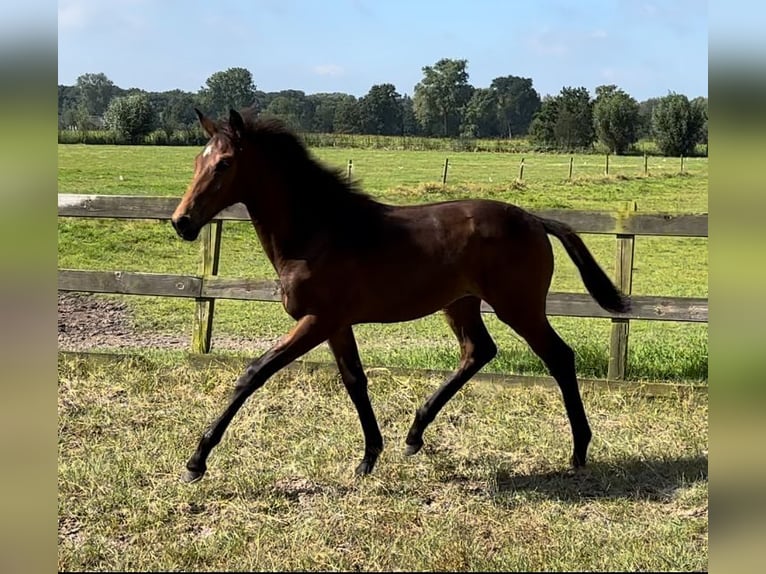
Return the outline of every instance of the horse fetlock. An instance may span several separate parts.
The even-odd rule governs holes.
[[[571,460],[571,464],[573,468],[583,468],[586,464],[586,456],[585,452],[579,453],[575,451],[572,456]]]
[[[587,457],[588,443],[587,441],[580,444],[575,445],[575,446],[571,460],[571,463],[573,467],[577,468],[585,466]]]

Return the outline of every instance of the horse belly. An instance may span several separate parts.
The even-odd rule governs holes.
[[[355,309],[354,322],[377,322],[386,323],[412,320],[429,315],[445,307],[455,300],[472,292],[460,278],[458,273],[443,270],[439,272],[422,268],[411,273],[403,273],[360,282],[349,299]]]

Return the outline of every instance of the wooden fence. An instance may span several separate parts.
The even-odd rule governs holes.
[[[208,353],[210,348],[215,299],[227,299],[281,302],[281,289],[278,281],[222,277],[218,276],[222,226],[225,221],[249,221],[244,205],[238,204],[221,212],[200,234],[200,258],[197,275],[179,275],[135,272],[58,269],[58,290],[68,291],[195,298],[196,302],[192,347],[194,353]],[[538,210],[533,213],[568,223],[581,233],[606,234],[616,236],[615,282],[627,294],[632,288],[634,242],[636,236],[708,237],[708,214],[642,214],[636,211],[636,203],[630,202],[619,212],[589,212],[573,210]],[[650,320],[696,322],[708,322],[708,300],[703,298],[648,296],[634,296],[630,313],[611,313],[598,306],[588,294],[550,292],[547,301],[547,313],[554,316],[610,318],[612,322],[608,379],[616,381],[624,379],[627,361],[629,325],[630,320]],[[58,217],[70,217],[169,220],[179,200],[173,197],[115,196],[58,194]],[[482,312],[493,313],[490,306],[483,302]]]

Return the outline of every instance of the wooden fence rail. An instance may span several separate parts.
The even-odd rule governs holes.
[[[281,301],[281,288],[278,281],[221,277],[217,276],[221,245],[221,229],[224,221],[250,221],[245,208],[240,203],[221,212],[200,234],[200,259],[197,275],[180,275],[136,272],[58,269],[58,290],[193,298],[197,301],[191,350],[206,354],[210,348],[215,299],[228,299],[262,301]],[[581,233],[614,235],[617,240],[615,282],[626,292],[630,293],[632,284],[634,240],[636,236],[708,237],[708,214],[642,214],[636,211],[636,203],[630,202],[620,211],[613,213],[570,210],[532,210],[536,214],[568,223]],[[647,296],[633,296],[633,307],[629,313],[612,313],[601,309],[588,294],[550,292],[547,301],[547,313],[554,316],[611,318],[612,325],[608,380],[624,380],[627,361],[629,320],[649,320],[699,322],[708,322],[708,300],[704,298]],[[115,196],[58,194],[58,216],[63,217],[126,219],[169,219],[177,204],[179,198],[140,196]],[[494,312],[490,306],[483,302],[482,311],[486,313]]]

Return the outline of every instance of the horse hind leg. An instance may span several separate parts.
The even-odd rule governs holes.
[[[540,306],[529,306],[522,308],[519,304],[511,311],[493,305],[497,316],[525,339],[532,349],[544,363],[560,388],[572,433],[574,446],[571,462],[574,467],[585,466],[587,451],[592,435],[579,391],[575,368],[575,356],[571,347],[565,343],[550,324],[543,310],[536,312],[531,310]]]
[[[496,355],[497,349],[482,320],[480,310],[481,301],[478,297],[468,296],[455,301],[444,310],[448,324],[458,339],[461,349],[461,360],[458,368],[424,403],[417,411],[405,441],[406,445],[405,455],[415,455],[423,447],[423,434],[427,426],[433,421],[440,410],[462,387],[465,383]]]

